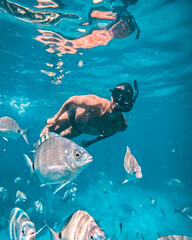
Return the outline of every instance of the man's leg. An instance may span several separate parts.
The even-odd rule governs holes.
[[[64,113],[56,122],[56,123],[51,126],[47,125],[44,127],[40,135],[40,137],[47,132],[54,132],[59,134],[70,127],[71,126],[71,122],[70,121],[67,113]]]
[[[56,122],[55,124],[49,127],[49,131],[51,132],[55,132],[59,134],[63,131],[69,128],[70,126],[71,128],[71,123],[67,113],[64,113]]]

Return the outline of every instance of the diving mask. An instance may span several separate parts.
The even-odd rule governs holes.
[[[132,109],[133,105],[135,102],[138,95],[138,87],[136,79],[134,82],[133,81],[135,91],[133,91],[133,89],[131,85],[127,83],[123,83],[118,85],[117,87],[112,90],[110,90],[112,93],[113,100],[115,104],[115,105],[114,109],[118,111],[128,112]]]

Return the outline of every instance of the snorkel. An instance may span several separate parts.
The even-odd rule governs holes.
[[[134,95],[132,99],[132,104],[134,104],[138,95],[139,92],[138,89],[137,81],[135,79],[133,83],[134,87],[135,91],[134,90]]]
[[[122,83],[117,86],[117,87],[112,90],[109,90],[112,92],[112,96],[114,103],[114,109],[117,111],[125,112],[129,112],[132,108],[135,102],[138,95],[138,87],[136,79],[133,83],[134,89],[134,91],[132,87],[129,83]]]

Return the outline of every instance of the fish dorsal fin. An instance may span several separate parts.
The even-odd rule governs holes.
[[[74,213],[71,214],[71,215],[64,220],[63,225],[64,225],[61,231],[61,232],[65,231],[65,230],[67,227],[70,221],[73,216]]]
[[[130,148],[127,146],[127,153],[129,153],[130,155],[131,151]]]
[[[44,142],[50,138],[52,137],[59,136],[61,136],[53,132],[48,132],[44,134],[34,145],[35,148],[36,146],[36,149]]]

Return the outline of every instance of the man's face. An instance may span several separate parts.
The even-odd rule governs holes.
[[[132,108],[132,104],[127,105],[118,103],[114,101],[113,97],[111,97],[112,109],[113,110],[121,112],[127,112],[131,110]]]

